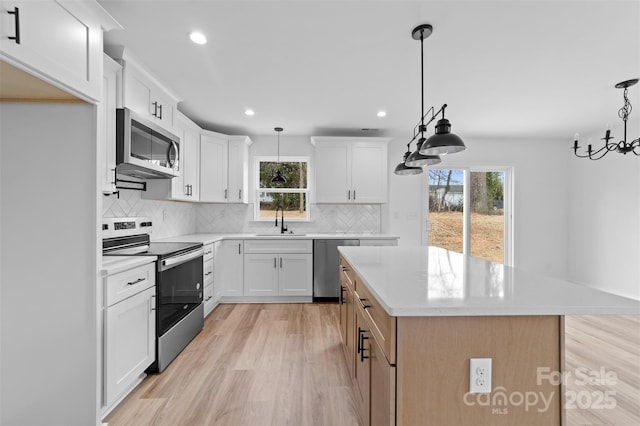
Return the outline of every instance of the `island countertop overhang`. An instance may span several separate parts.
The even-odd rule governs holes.
[[[522,315],[618,315],[640,314],[640,301],[626,298],[560,279],[553,278],[434,247],[338,247],[340,254],[347,261],[359,278],[390,316],[499,316]]]

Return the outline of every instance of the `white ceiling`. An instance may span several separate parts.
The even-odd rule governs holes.
[[[605,123],[618,124],[617,111],[622,104],[622,92],[613,84],[640,76],[640,1],[329,1],[190,1],[99,1],[126,29],[107,32],[104,44],[123,44],[182,100],[178,108],[204,128],[231,134],[268,135],[276,125],[284,127],[283,135],[408,135],[420,119],[420,43],[410,37],[413,27],[427,22],[434,26],[433,35],[424,42],[425,66],[425,108],[448,103],[447,114],[455,133],[463,137],[513,138],[524,139],[555,138],[568,142],[575,132],[586,133],[604,130]],[[195,29],[205,33],[209,42],[203,46],[193,44],[186,35]],[[630,100],[640,114],[640,84],[630,89]],[[243,114],[246,108],[256,110],[252,118]],[[386,118],[375,117],[378,110],[388,111]],[[362,128],[376,128],[379,132],[365,132]]]

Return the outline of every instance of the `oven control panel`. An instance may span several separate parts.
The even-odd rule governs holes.
[[[103,238],[109,238],[113,237],[134,235],[141,234],[151,234],[152,230],[152,220],[148,217],[125,217],[123,218],[103,218],[102,227],[102,234]]]

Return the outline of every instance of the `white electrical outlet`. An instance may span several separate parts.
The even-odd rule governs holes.
[[[469,393],[491,393],[492,383],[491,385],[492,367],[492,358],[471,358],[470,361],[469,388]]]

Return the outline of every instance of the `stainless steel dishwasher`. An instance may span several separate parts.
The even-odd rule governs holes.
[[[339,296],[339,254],[337,248],[339,246],[360,246],[360,241],[356,239],[341,240],[339,239],[327,239],[325,240],[314,240],[313,251],[313,301],[319,301],[338,300]]]

